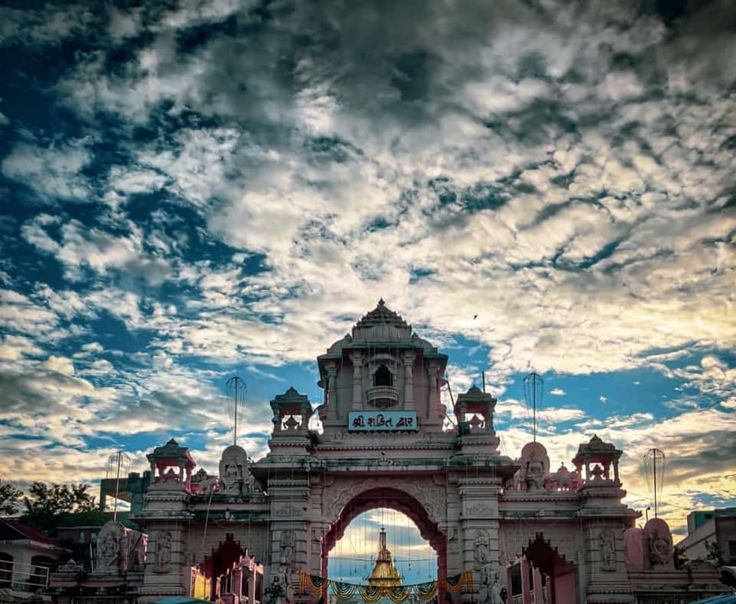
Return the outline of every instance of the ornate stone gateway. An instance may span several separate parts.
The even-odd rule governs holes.
[[[463,423],[464,433],[442,431],[446,410],[439,398],[448,357],[416,335],[403,319],[380,301],[377,307],[361,319],[349,333],[318,358],[321,385],[325,391],[325,403],[316,410],[324,430],[320,435],[308,430],[312,409],[305,397],[291,390],[273,400],[274,428],[269,455],[253,467],[256,477],[267,485],[271,504],[271,565],[285,559],[289,569],[326,576],[328,555],[344,528],[357,514],[378,507],[393,508],[410,516],[437,554],[439,579],[498,561],[499,543],[498,496],[504,481],[510,479],[518,468],[510,458],[500,455],[492,420],[495,398],[476,389],[458,398],[461,421],[475,417],[474,423]]]
[[[581,445],[569,471],[564,465],[553,472],[545,448],[537,442],[527,444],[516,461],[500,453],[493,420],[496,399],[475,387],[457,397],[454,409],[458,428],[443,430],[446,410],[439,396],[448,359],[381,302],[317,360],[325,402],[315,410],[306,397],[292,388],[272,399],[273,429],[268,455],[254,464],[243,449],[234,445],[224,450],[217,478],[201,470],[192,475],[194,462],[188,451],[172,440],[149,455],[153,481],[135,518],[150,536],[141,595],[145,603],[167,595],[195,595],[227,601],[270,604],[315,601],[315,594],[299,589],[298,578],[309,577],[312,588],[326,577],[329,553],[350,521],[362,512],[383,506],[408,514],[437,554],[440,603],[447,601],[453,576],[473,574],[472,593],[453,592],[452,601],[465,600],[485,604],[545,602],[556,604],[632,602],[652,584],[685,585],[689,580],[672,566],[670,532],[662,522],[645,530],[632,528],[638,514],[624,505],[618,466],[621,451],[595,437]],[[322,430],[309,429],[314,412],[322,423]],[[700,579],[702,585],[713,579],[706,572]]]

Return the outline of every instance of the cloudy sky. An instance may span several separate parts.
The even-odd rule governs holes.
[[[199,463],[212,472],[230,434],[224,381],[236,373],[247,381],[246,424],[240,441],[255,458],[264,453],[270,422],[267,400],[293,385],[319,403],[315,359],[381,297],[452,358],[447,377],[456,392],[480,380],[481,370],[500,399],[496,421],[505,454],[516,457],[531,431],[520,379],[533,367],[546,379],[538,430],[555,466],[571,459],[579,443],[597,433],[624,449],[624,478],[632,506],[643,510],[650,498],[639,467],[646,449],[657,446],[667,453],[664,514],[679,531],[689,508],[736,505],[736,324],[734,317],[736,118],[736,13],[732,1],[640,0],[610,2],[496,1],[321,2],[198,0],[174,2],[32,3],[22,0],[0,7],[0,246],[0,384],[0,452],[5,480],[94,481],[104,474],[106,457],[122,448],[142,471],[144,454],[173,435],[192,448]]]

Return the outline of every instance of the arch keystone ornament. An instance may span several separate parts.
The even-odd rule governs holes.
[[[194,462],[188,450],[172,440],[149,455],[152,474],[133,517],[152,537],[139,602],[150,604],[168,595],[196,596],[232,604],[245,599],[273,604],[312,604],[320,597],[377,602],[383,595],[400,604],[408,598],[449,603],[634,604],[637,600],[653,602],[663,590],[673,599],[697,583],[700,596],[719,592],[717,571],[673,568],[671,535],[665,523],[650,521],[645,530],[633,528],[639,513],[627,507],[618,462],[623,452],[597,436],[583,437],[575,458],[553,471],[544,444],[534,441],[515,452],[516,460],[501,452],[494,417],[497,398],[475,386],[457,396],[453,410],[458,427],[444,428],[447,411],[440,398],[449,357],[417,335],[405,320],[382,300],[316,360],[322,394],[319,406],[292,387],[270,400],[273,426],[266,456],[252,464],[241,447],[234,445],[223,452],[219,478],[200,472],[191,480]],[[437,582],[389,587],[385,594],[356,576],[355,584],[331,581],[327,575],[330,553],[355,516],[375,508],[389,508],[408,515],[437,556]],[[320,419],[321,430],[314,430],[313,414]],[[115,557],[110,545],[106,563]]]

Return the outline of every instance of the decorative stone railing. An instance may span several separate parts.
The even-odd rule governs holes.
[[[396,405],[399,401],[399,390],[391,386],[376,386],[367,389],[366,394],[367,402],[372,405],[378,408],[383,408]]]

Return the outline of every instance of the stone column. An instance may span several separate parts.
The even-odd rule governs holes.
[[[252,563],[250,568],[249,566],[250,578],[248,584],[248,604],[255,604],[256,600],[257,591],[258,571],[258,564]]]
[[[430,364],[427,368],[428,380],[428,403],[426,416],[431,419],[433,411],[436,411],[438,394],[437,385],[437,380],[438,366]]]
[[[362,402],[362,396],[363,392],[362,387],[362,370],[363,358],[361,352],[354,352],[350,354],[350,358],[353,364],[353,386],[352,409],[360,409]]]
[[[236,597],[235,602],[241,602],[243,598],[242,589],[242,583],[243,573],[248,571],[241,566],[233,571],[232,575],[231,584],[231,591]]]
[[[416,355],[412,352],[407,352],[402,355],[402,359],[404,367],[404,409],[409,410],[414,410],[414,400],[413,396],[414,392],[413,371],[413,365]]]
[[[463,569],[474,569],[476,585],[480,585],[483,578],[481,570],[487,573],[498,569],[500,548],[499,541],[499,521],[498,498],[500,490],[500,479],[490,476],[478,476],[476,477],[460,477],[458,486],[459,502],[461,512],[460,519],[462,530],[461,557]]]
[[[534,589],[533,576],[531,577],[532,581],[530,583],[529,570],[530,564],[528,560],[522,558],[521,565],[522,593],[522,600],[523,604],[531,604],[536,601],[538,594],[534,593],[534,597],[532,600],[532,595],[530,592]]]
[[[147,530],[151,536],[149,543],[150,548],[146,557],[144,579],[140,592],[138,601],[146,604],[150,604],[164,596],[185,596],[189,595],[191,579],[191,565],[187,565],[185,559],[186,544],[187,540],[186,528],[182,521],[173,521],[156,519],[147,521]]]
[[[248,584],[248,604],[255,604],[256,600],[257,569],[257,566],[254,562],[251,569],[249,570],[250,574],[250,578]]]
[[[270,585],[276,573],[284,572],[294,594],[291,598],[292,602],[305,599],[298,592],[298,571],[308,567],[309,559],[309,544],[307,540],[309,497],[309,480],[304,473],[294,478],[292,472],[286,473],[282,471],[281,476],[269,479],[268,488],[270,503],[270,554],[268,558],[269,563],[266,570],[265,585]]]
[[[333,420],[337,420],[338,416],[336,389],[336,380],[337,368],[335,363],[331,361],[326,365],[327,373],[327,390],[328,412],[328,419]]]

